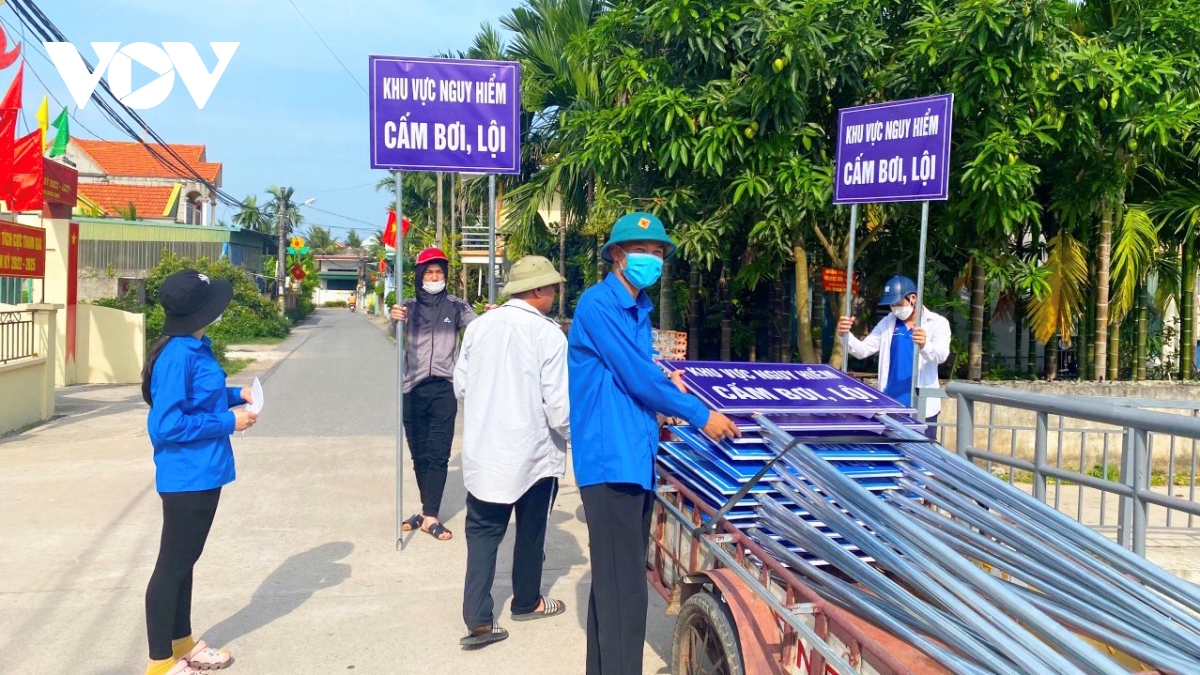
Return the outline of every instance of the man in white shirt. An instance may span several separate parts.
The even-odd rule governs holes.
[[[921,326],[917,326],[915,311],[917,296],[916,284],[909,278],[897,275],[887,281],[879,305],[890,308],[890,314],[878,323],[872,332],[861,340],[849,332],[855,320],[851,317],[840,318],[837,330],[839,337],[849,334],[850,354],[857,358],[864,359],[878,353],[878,389],[888,396],[904,405],[913,406],[911,391],[914,354],[914,349],[919,350],[918,388],[938,387],[937,367],[948,358],[951,335],[949,321],[925,307],[922,312]],[[941,408],[941,400],[937,398],[926,399],[926,433],[929,438],[936,439],[936,424]]]
[[[464,647],[477,648],[505,639],[509,633],[496,624],[491,590],[495,575],[497,551],[515,509],[517,526],[512,573],[512,619],[518,621],[555,616],[565,611],[564,603],[542,596],[540,591],[546,529],[558,488],[558,479],[564,475],[569,423],[567,340],[557,324],[546,316],[554,306],[557,289],[563,280],[546,257],[528,256],[514,264],[502,293],[512,298],[502,306],[476,319],[467,328],[454,372],[455,394],[464,401],[463,477],[468,491],[465,530],[468,550],[463,616],[470,633],[459,641]]]

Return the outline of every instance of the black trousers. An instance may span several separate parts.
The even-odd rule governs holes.
[[[158,559],[147,588],[145,600],[149,656],[151,660],[164,660],[172,657],[172,641],[192,634],[190,619],[193,575],[193,569],[202,552],[216,513],[221,489],[217,488],[203,491],[171,493],[160,493],[163,506],[163,524]]]
[[[404,426],[422,504],[422,513],[427,516],[438,517],[447,478],[447,470],[453,439],[458,406],[451,381],[440,378],[431,378],[420,383],[410,392],[404,395]]]
[[[588,610],[586,675],[640,675],[642,670],[648,600],[647,573],[646,567],[653,493],[633,484],[610,483],[580,487],[588,529],[592,579]]]
[[[511,606],[513,615],[535,611],[541,599],[541,586],[545,539],[549,516],[557,495],[559,481],[555,478],[545,478],[531,486],[515,504],[500,504],[482,501],[468,493],[466,522],[467,562],[463,608],[464,621],[469,629],[492,624],[494,617],[494,603],[491,593],[495,575],[497,553],[514,510],[516,515],[516,535],[512,571],[513,596]]]

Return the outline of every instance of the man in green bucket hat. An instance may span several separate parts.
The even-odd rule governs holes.
[[[654,462],[661,423],[665,417],[681,418],[715,440],[741,435],[726,416],[708,410],[700,401],[672,382],[654,362],[650,315],[654,305],[645,290],[658,282],[664,263],[677,249],[657,216],[637,211],[617,219],[601,255],[613,270],[602,282],[586,290],[579,299],[569,337],[568,358],[573,468],[587,518],[592,579],[587,622],[587,675],[637,675],[641,673],[648,595],[645,573],[654,480]]]

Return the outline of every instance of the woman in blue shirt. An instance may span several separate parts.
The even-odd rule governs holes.
[[[158,558],[145,595],[150,662],[145,675],[188,675],[228,667],[234,661],[226,650],[212,648],[192,636],[190,617],[193,567],[201,554],[216,512],[221,488],[236,478],[230,435],[253,426],[257,415],[243,408],[230,409],[252,401],[249,388],[227,388],[224,374],[213,353],[205,328],[218,319],[232,300],[232,284],[189,269],[178,272],[165,279],[159,291],[159,302],[166,316],[161,338],[152,346],[143,370],[142,395],[151,408],[146,425],[153,445],[157,489],[163,502],[163,527]]]

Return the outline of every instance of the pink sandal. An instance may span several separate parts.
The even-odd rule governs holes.
[[[182,659],[175,663],[175,665],[165,675],[200,675],[200,672],[191,668],[186,660]]]
[[[233,664],[233,657],[224,649],[211,648],[201,639],[185,658],[187,665],[192,669],[201,671],[218,670],[226,668]]]

